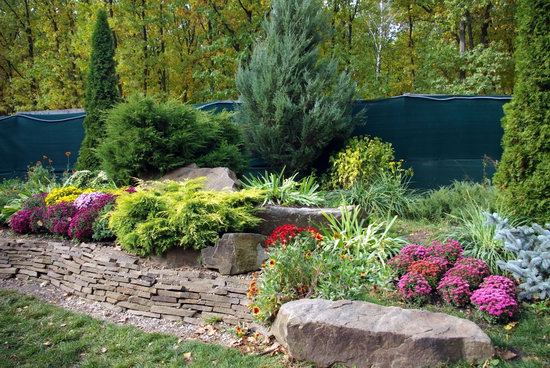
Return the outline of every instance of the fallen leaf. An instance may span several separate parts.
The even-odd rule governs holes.
[[[507,351],[500,351],[496,354],[503,360],[511,360],[517,357],[517,354],[509,350],[505,350]]]
[[[107,352],[107,348],[103,347],[101,350],[102,353],[106,353]]]
[[[47,341],[42,344],[45,346],[51,346],[52,343],[49,341]]]
[[[512,330],[517,324],[517,322],[512,322],[508,323],[508,324],[504,326],[504,329],[508,331]]]
[[[183,354],[185,362],[188,363],[192,361],[192,357],[191,355],[192,353],[190,352],[188,352]]]

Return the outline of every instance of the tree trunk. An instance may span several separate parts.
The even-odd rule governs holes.
[[[489,37],[488,32],[490,25],[491,21],[491,17],[490,12],[492,7],[492,3],[488,3],[484,8],[482,17],[483,21],[481,25],[480,34],[480,42],[485,46],[483,47],[488,47],[489,43]]]
[[[461,57],[463,57],[465,53],[466,47],[466,24],[465,17],[462,17],[460,21],[459,22],[459,30],[458,34],[459,40],[459,52]],[[459,78],[462,80],[466,79],[465,78],[465,72],[462,66],[459,73]]]
[[[468,38],[468,42],[469,50],[472,50],[474,47],[474,42],[472,26],[472,20],[470,12],[466,9],[465,15],[466,27]]]
[[[146,0],[142,0],[142,4],[141,19],[143,23],[142,26],[143,53],[144,60],[143,61],[143,91],[144,95],[147,95],[149,70],[148,65],[148,38],[147,27],[145,21],[145,14]]]

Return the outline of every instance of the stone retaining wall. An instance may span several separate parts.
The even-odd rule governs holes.
[[[66,292],[106,304],[121,311],[143,316],[176,320],[182,320],[189,323],[198,324],[212,317],[222,319],[225,323],[235,324],[253,320],[248,312],[246,295],[248,282],[245,278],[223,276],[210,271],[162,269],[145,265],[143,259],[128,254],[112,247],[91,243],[74,244],[68,241],[52,241],[34,238],[8,238],[0,236],[0,277],[32,278],[47,281]]]

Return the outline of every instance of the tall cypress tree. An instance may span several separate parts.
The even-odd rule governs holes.
[[[504,134],[502,143],[504,152],[495,177],[495,184],[500,188],[506,207],[516,214],[541,222],[550,221],[550,66],[550,3],[546,0],[519,0],[517,11],[517,22],[518,32],[516,40],[516,79],[512,101],[505,106],[505,114],[503,121]]]
[[[92,37],[92,49],[87,78],[85,106],[87,114],[84,123],[85,136],[81,146],[77,166],[80,169],[94,170],[99,168],[100,164],[95,151],[104,135],[104,124],[102,118],[102,112],[112,107],[120,98],[117,84],[116,67],[114,59],[115,52],[112,32],[109,26],[106,11],[102,9],[97,12],[97,17]]]
[[[270,16],[264,23],[265,38],[256,44],[249,63],[239,68],[236,81],[242,103],[238,114],[245,127],[251,150],[257,152],[274,168],[285,166],[292,170],[303,170],[317,158],[332,139],[339,138],[348,134],[353,126],[351,112],[352,102],[355,92],[355,85],[347,74],[338,72],[336,60],[321,58],[320,48],[330,29],[330,24],[323,11],[322,1],[318,0],[273,0]]]

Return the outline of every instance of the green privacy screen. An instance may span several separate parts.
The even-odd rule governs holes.
[[[503,133],[500,123],[503,113],[502,106],[511,99],[507,96],[462,97],[458,96],[407,95],[387,99],[355,101],[354,112],[364,111],[362,120],[352,134],[377,136],[393,144],[397,158],[403,159],[414,169],[413,186],[417,188],[434,188],[458,180],[466,179],[480,181],[485,175],[491,177],[495,167],[483,164],[500,158],[502,152],[500,142]],[[54,161],[56,171],[64,171],[67,166],[66,152],[72,152],[71,164],[75,162],[80,143],[83,137],[82,114],[66,114],[62,115],[38,115],[24,116],[20,115],[0,119],[0,178],[23,176],[27,166],[46,155]],[[238,103],[233,101],[222,101],[199,105],[198,108],[208,111],[234,110],[238,108]],[[344,142],[333,142],[315,165],[321,171],[325,169],[329,154],[342,146]],[[252,172],[269,169],[259,157],[252,157],[250,164]]]
[[[64,114],[45,114],[17,115],[6,117],[0,117],[0,179],[24,176],[29,165],[41,160],[46,156],[48,160],[53,160],[52,165],[58,173],[67,169],[68,163],[72,167],[76,160],[84,133],[82,123],[85,115],[81,113],[66,113]],[[66,156],[65,152],[70,152],[70,157]]]

